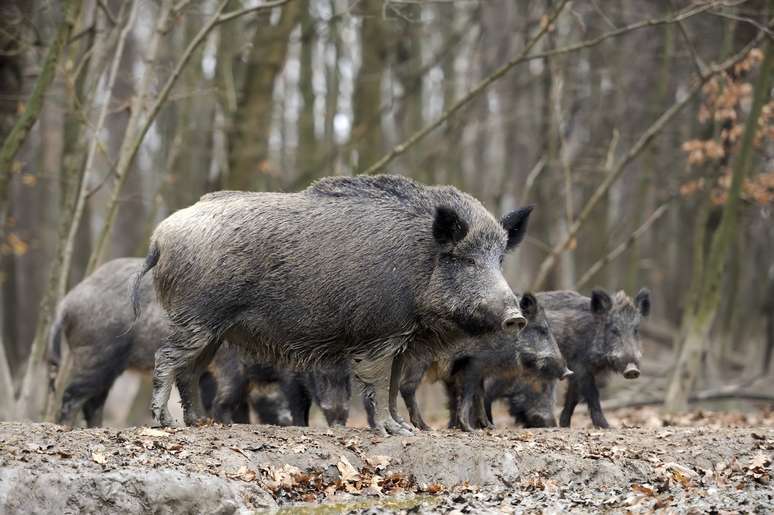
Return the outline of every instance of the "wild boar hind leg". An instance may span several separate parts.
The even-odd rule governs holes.
[[[393,354],[372,359],[366,358],[352,360],[352,369],[355,376],[364,386],[371,396],[374,416],[372,428],[382,435],[397,435],[408,436],[414,434],[393,418],[390,412],[390,386],[392,375]]]
[[[202,417],[200,397],[198,395],[198,371],[208,364],[203,362],[215,352],[209,352],[216,341],[209,329],[201,327],[194,328],[175,325],[170,335],[156,353],[153,380],[153,391],[151,410],[155,424],[159,426],[169,426],[174,422],[168,410],[168,402],[173,383],[177,383],[184,412],[185,423],[194,424],[198,417]]]

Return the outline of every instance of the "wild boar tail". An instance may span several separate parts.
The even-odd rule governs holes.
[[[56,379],[61,361],[61,345],[64,322],[64,318],[63,309],[57,311],[56,317],[50,331],[49,337],[48,356],[49,391],[54,392],[56,387]]]
[[[143,269],[138,274],[133,285],[131,297],[135,321],[140,316],[140,286],[143,276],[157,264],[160,256],[160,250],[155,242],[153,242],[146,257],[145,263]]]

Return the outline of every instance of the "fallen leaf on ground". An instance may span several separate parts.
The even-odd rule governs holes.
[[[105,455],[103,453],[97,452],[93,452],[91,457],[93,461],[99,464],[106,464],[107,460]]]
[[[233,479],[239,479],[246,482],[251,482],[255,480],[257,476],[256,472],[247,468],[246,466],[241,466],[236,473],[226,473],[226,476]]]
[[[632,490],[638,493],[648,496],[655,496],[655,489],[649,485],[645,484],[643,485],[634,483],[636,484],[632,484]]]
[[[140,436],[155,437],[167,437],[171,435],[163,430],[146,427],[140,430],[139,433]]]
[[[341,456],[340,460],[337,464],[337,468],[340,474],[343,481],[351,481],[359,479],[360,475],[353,465],[349,462],[345,456]]]
[[[381,455],[373,455],[365,457],[365,460],[367,464],[376,469],[383,468],[389,465],[392,460],[391,456]]]

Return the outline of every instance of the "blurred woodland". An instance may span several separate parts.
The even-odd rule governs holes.
[[[643,285],[653,291],[653,313],[644,330],[644,376],[620,389],[614,402],[661,402],[678,412],[692,399],[774,397],[771,366],[774,341],[774,105],[772,98],[774,5],[765,1],[429,0],[1,0],[0,7],[0,283],[1,290],[0,418],[43,418],[46,387],[45,350],[55,306],[64,293],[103,261],[122,256],[144,256],[149,231],[171,212],[194,203],[204,192],[220,189],[295,191],[321,176],[385,172],[409,175],[424,183],[452,184],[478,197],[496,216],[524,203],[536,205],[526,242],[506,262],[506,276],[517,291],[575,288],[587,294],[594,285],[633,294]]]

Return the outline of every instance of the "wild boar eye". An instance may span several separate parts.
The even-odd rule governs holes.
[[[474,266],[476,263],[474,259],[469,257],[464,257],[462,258],[461,258],[463,263],[466,265],[470,266]]]

